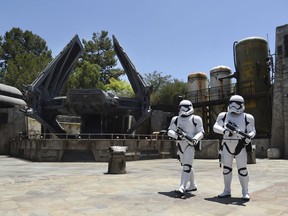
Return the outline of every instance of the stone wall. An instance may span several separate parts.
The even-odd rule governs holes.
[[[129,160],[154,159],[168,158],[175,157],[175,142],[172,140],[164,140],[132,139],[122,140],[124,139],[112,140],[108,139],[102,140],[96,140],[74,139],[70,140],[38,139],[19,139],[15,140],[12,140],[10,144],[10,155],[16,157],[34,161],[50,162],[71,161],[87,161],[107,162],[110,154],[108,150],[110,146],[127,146],[126,159]]]
[[[34,161],[44,162],[77,161],[88,161],[107,162],[109,158],[110,154],[108,150],[110,146],[127,146],[126,159],[130,160],[153,159],[170,158],[175,156],[175,142],[170,139],[165,140],[139,139],[129,139],[125,140],[121,139],[117,139],[113,140],[109,139],[67,139],[62,140],[60,139],[15,139],[10,142],[10,155],[16,157]]]
[[[201,151],[196,151],[195,154],[195,158],[198,159],[216,159],[218,158],[219,150],[219,140],[215,139],[213,140],[202,140],[201,143]]]
[[[281,153],[280,157],[288,159],[288,97],[288,81],[287,83],[288,77],[288,25],[284,25],[276,28],[276,44],[275,51],[276,49],[275,58],[275,77],[273,89],[272,125],[271,138],[271,148],[278,148]]]
[[[108,150],[110,146],[127,146],[128,148],[125,155],[127,161],[132,160],[157,159],[170,158],[176,158],[177,149],[175,141],[170,139],[117,139],[113,140],[109,139],[63,139],[65,140],[57,139],[13,139],[10,144],[10,155],[16,157],[33,161],[46,162],[54,162],[85,161],[108,162],[110,154]],[[195,156],[196,159],[218,159],[219,140],[202,140],[201,143],[202,147],[202,151],[196,151]],[[256,147],[259,146],[261,157],[265,157],[264,152],[266,153],[268,147],[269,139],[255,140]],[[256,149],[256,154],[260,152]]]
[[[269,149],[270,145],[270,139],[266,139],[262,138],[264,139],[253,139],[251,144],[255,146],[256,156],[258,158],[267,158],[267,150]]]

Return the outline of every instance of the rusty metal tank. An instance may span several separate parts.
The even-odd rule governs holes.
[[[208,97],[208,79],[206,74],[202,72],[194,72],[189,75],[188,76],[188,98],[186,98],[192,102],[192,103],[206,101]]]
[[[214,67],[210,70],[210,86],[209,90],[210,100],[216,102],[217,100],[226,99],[230,97],[231,96],[232,88],[232,82],[231,78],[226,77],[231,75],[231,71],[230,67],[221,65]],[[225,104],[218,104],[216,103],[215,105],[211,105],[209,108],[209,113],[206,120],[210,122],[209,126],[211,127],[206,129],[210,132],[214,131],[213,130],[213,126],[216,121],[218,114],[227,110],[227,105]]]
[[[231,75],[231,71],[230,67],[220,65],[215,67],[210,70],[210,100],[214,100],[226,98],[231,94],[231,84],[232,82],[230,78],[220,79],[230,75]]]
[[[270,72],[269,67],[267,62],[268,56],[268,45],[267,41],[263,38],[259,37],[251,37],[238,41],[240,42],[235,42],[234,52],[236,72],[238,72],[238,81],[237,79],[238,87],[238,93],[242,95],[248,94],[252,94],[261,92],[265,92],[269,88]]]
[[[271,106],[270,89],[271,86],[270,81],[270,73],[269,66],[267,61],[269,56],[269,50],[267,41],[263,38],[259,37],[249,37],[234,43],[234,61],[237,74],[237,93],[243,96],[245,100],[245,104],[246,110],[244,111],[250,113],[254,116],[256,124],[256,129],[258,134],[265,134],[269,135],[271,128],[271,116],[272,110]]]

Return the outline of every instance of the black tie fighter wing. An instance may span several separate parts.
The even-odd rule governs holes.
[[[29,109],[25,110],[26,114],[34,118],[47,128],[50,132],[55,133],[63,133],[65,132],[59,124],[56,119],[56,118],[59,113],[58,109],[63,109],[66,102],[66,96],[60,96],[60,92],[62,88],[66,82],[83,50],[83,48],[78,36],[76,34],[73,38],[64,48],[54,59],[31,84],[26,87],[27,97],[27,101],[31,103]]]
[[[135,94],[135,98],[119,98],[119,106],[128,110],[131,110],[131,114],[135,117],[136,123],[128,130],[128,134],[132,132],[148,119],[150,115],[150,95],[152,92],[152,87],[147,85],[140,74],[138,72],[133,64],[123,49],[114,35],[113,36],[113,43],[115,52],[128,78],[133,90]]]

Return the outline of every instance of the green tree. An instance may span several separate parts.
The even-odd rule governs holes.
[[[153,86],[153,91],[157,92],[159,90],[165,85],[168,83],[172,82],[171,81],[172,76],[171,75],[167,75],[163,76],[162,73],[162,72],[153,71],[155,72],[146,74],[145,73],[144,80],[148,86]]]
[[[105,90],[112,93],[116,96],[121,97],[133,97],[135,95],[131,86],[127,81],[123,80],[118,80],[114,78],[111,78],[109,84],[105,85]]]
[[[150,99],[151,105],[155,105],[160,103],[161,93],[161,89],[165,86],[173,82],[172,81],[171,78],[173,77],[170,75],[162,75],[162,72],[153,71],[155,72],[146,74],[145,73],[144,80],[148,86],[153,86],[153,91],[150,97]],[[167,104],[166,102],[165,104]]]
[[[5,84],[14,86],[20,89],[22,88],[22,84],[30,84],[40,73],[47,65],[52,59],[51,52],[46,45],[46,41],[34,34],[30,31],[23,32],[20,28],[12,28],[10,31],[5,33],[4,37],[1,37],[0,42],[0,82]]]
[[[111,40],[108,36],[108,31],[101,31],[101,33],[93,33],[92,40],[87,41],[83,39],[84,50],[74,70],[74,72],[69,78],[69,80],[64,92],[71,88],[75,89],[84,88],[99,88],[104,90],[109,91],[117,96],[122,96],[129,97],[134,95],[131,85],[126,81],[121,80],[120,76],[124,75],[124,71],[122,69],[116,68],[117,64],[117,60],[113,45]]]
[[[117,60],[116,56],[111,39],[108,36],[108,32],[106,31],[101,31],[101,33],[93,33],[92,40],[87,41],[83,39],[82,41],[84,46],[84,50],[82,56],[81,54],[81,58],[85,61],[89,61],[92,64],[97,64],[100,68],[100,80],[101,80],[103,84],[108,84],[110,79],[113,78],[118,80],[120,76],[124,74],[124,71],[120,69],[115,68],[117,65]]]
[[[100,66],[96,64],[92,64],[88,61],[85,60],[75,68],[73,73],[70,77],[67,86],[68,89],[72,89],[85,88],[85,89],[94,88],[97,86],[99,88],[103,88],[104,84],[100,81]]]
[[[156,102],[160,104],[174,105],[174,100],[177,95],[183,95],[184,97],[186,96],[188,92],[187,83],[174,79],[174,81],[170,83],[165,84],[159,91],[157,95],[157,101],[154,101],[154,103]]]

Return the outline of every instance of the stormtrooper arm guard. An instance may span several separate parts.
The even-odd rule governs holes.
[[[201,140],[204,136],[204,132],[200,132],[196,134],[193,138],[193,139],[197,140],[197,142]]]
[[[180,139],[181,141],[181,139],[177,133],[176,134],[177,128],[177,124],[176,126],[175,122],[177,118],[177,116],[174,116],[171,120],[170,126],[169,126],[167,135],[170,137],[175,139],[178,140]]]
[[[256,133],[255,124],[254,117],[250,114],[246,114],[246,119],[248,123],[247,126],[247,132],[251,139],[255,137]]]
[[[174,138],[175,139],[179,139],[177,140],[181,139],[178,134],[179,133],[177,133],[173,130],[168,130],[168,136]]]
[[[245,141],[246,144],[250,143],[252,138],[254,138],[256,134],[255,124],[254,117],[250,114],[246,114],[245,119],[247,123],[246,130],[247,130],[247,134],[249,137],[249,139],[246,138]]]
[[[213,127],[213,131],[216,133],[224,135],[224,134],[228,132],[225,131],[227,131],[224,127],[224,122],[223,120],[226,113],[222,112],[223,113],[220,113]]]
[[[205,133],[203,126],[203,124],[202,120],[199,116],[195,116],[194,119],[194,121],[196,125],[196,132],[197,132],[193,138],[194,139],[198,140],[197,141],[197,142],[201,140],[204,137]]]

